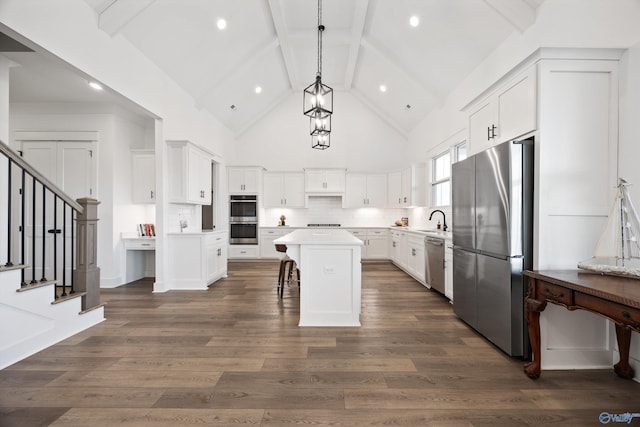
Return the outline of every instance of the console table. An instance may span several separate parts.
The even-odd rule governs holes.
[[[609,319],[615,323],[615,327],[620,356],[620,361],[614,365],[614,371],[622,378],[633,378],[634,374],[633,368],[629,364],[629,350],[632,330],[640,333],[640,280],[600,274],[581,270],[562,270],[528,271],[523,272],[528,284],[528,292],[524,305],[533,357],[532,361],[525,364],[524,371],[531,378],[539,378],[541,368],[540,329],[539,316],[549,302],[563,306],[570,310],[583,309],[591,311]]]

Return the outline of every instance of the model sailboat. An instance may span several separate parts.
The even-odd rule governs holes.
[[[605,274],[624,276],[640,279],[640,219],[628,194],[628,184],[624,179],[619,178],[615,200],[609,214],[607,222],[596,247],[594,257],[578,264],[578,268],[594,271]]]

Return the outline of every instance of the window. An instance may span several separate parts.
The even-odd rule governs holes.
[[[455,146],[454,149],[455,158],[454,161],[455,162],[463,160],[467,158],[467,146],[466,141],[463,141]]]
[[[432,159],[432,193],[431,204],[433,207],[440,206],[446,206],[450,205],[450,187],[451,165],[451,151],[446,151]]]

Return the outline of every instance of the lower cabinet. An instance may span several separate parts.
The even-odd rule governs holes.
[[[275,248],[274,240],[282,236],[291,232],[291,229],[283,228],[266,228],[260,230],[260,258],[267,259],[279,259],[284,257],[285,253],[276,251]]]
[[[406,271],[412,276],[423,284],[425,284],[425,253],[424,236],[414,236],[412,235],[407,237],[407,244],[406,248],[407,258],[407,266]]]
[[[229,259],[252,259],[259,258],[260,254],[260,245],[229,245],[228,251],[228,255]]]
[[[384,228],[374,228],[370,229],[346,229],[353,235],[363,241],[363,244],[361,252],[362,259],[389,259],[389,231]]]
[[[212,283],[227,275],[227,232],[216,232],[214,233],[176,233],[167,235],[168,243],[168,275],[167,279],[168,289],[187,289],[204,290]]]
[[[451,242],[445,242],[445,296],[453,303],[453,247]]]
[[[211,283],[227,275],[227,250],[226,233],[214,234],[207,235],[206,240],[207,270],[207,282]]]

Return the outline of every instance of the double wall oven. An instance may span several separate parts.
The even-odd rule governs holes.
[[[230,195],[230,238],[229,243],[232,245],[258,245],[258,204],[256,195]]]

